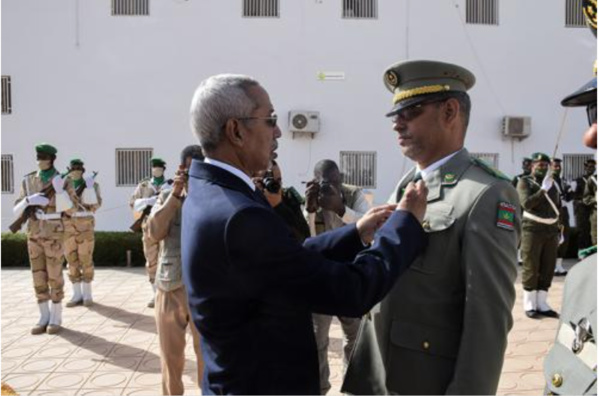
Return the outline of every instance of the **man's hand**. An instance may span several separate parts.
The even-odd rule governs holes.
[[[341,192],[334,186],[329,184],[327,189],[325,192],[321,187],[318,197],[318,205],[324,209],[334,212],[341,217],[345,214],[345,206],[343,200]]]
[[[185,167],[179,164],[179,169],[175,172],[175,176],[173,182],[172,189],[171,193],[180,198],[182,196],[185,185],[188,177],[185,171]]]
[[[306,190],[305,194],[306,198],[306,209],[308,213],[315,213],[318,209],[318,198],[320,190],[320,186],[318,182],[314,180],[311,181],[306,184]]]
[[[397,204],[387,204],[371,208],[356,224],[361,239],[363,243],[367,244],[371,243],[374,238],[375,233],[391,215],[396,208]]]
[[[406,188],[401,200],[397,206],[397,210],[404,210],[413,214],[420,223],[423,221],[426,210],[428,189],[423,181],[420,180],[415,184],[411,181]]]
[[[553,185],[554,181],[552,175],[548,172],[542,182],[542,184],[541,188],[546,191],[549,191]]]

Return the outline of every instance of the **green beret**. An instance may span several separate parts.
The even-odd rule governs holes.
[[[166,166],[166,162],[160,158],[156,157],[153,157],[150,162],[152,167],[161,167],[165,168]]]
[[[529,161],[527,162],[532,162],[532,158],[528,157],[523,157],[523,160],[522,161],[524,162]]]
[[[83,166],[84,164],[82,160],[78,158],[75,158],[70,160],[70,166],[80,165]]]
[[[35,146],[35,148],[37,153],[40,153],[52,155],[56,155],[57,153],[57,149],[53,146],[49,144],[45,143],[41,143]]]
[[[560,158],[556,157],[551,159],[553,161],[551,162],[556,162],[561,163],[562,161],[562,159]]]
[[[547,162],[551,162],[550,159],[550,157],[546,154],[539,152],[537,152],[533,154],[532,157],[533,162],[538,162],[542,161]]]
[[[393,107],[387,116],[392,116],[398,113],[401,109],[415,105],[428,99],[454,96],[458,93],[464,93],[474,85],[475,77],[469,70],[457,65],[442,62],[426,60],[411,60],[409,61],[401,61],[388,67],[384,74],[384,83],[387,89],[393,93]]]

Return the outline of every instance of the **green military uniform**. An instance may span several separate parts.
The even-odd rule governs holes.
[[[583,203],[583,198],[589,176],[595,172],[586,173],[587,169],[591,167],[594,169],[595,165],[595,160],[587,160],[585,163],[585,174],[576,179],[576,187],[573,194],[574,204],[574,210],[576,221],[576,225],[578,232],[578,249],[581,250],[590,247],[592,244],[591,239],[590,218],[592,209]]]
[[[597,250],[596,246],[578,253],[584,259],[573,267],[566,278],[563,294],[562,310],[555,342],[544,362],[544,375],[546,383],[545,394],[566,394],[570,395],[597,394]],[[586,106],[589,124],[596,124],[597,84],[596,77],[562,101],[562,105],[570,107]],[[583,9],[588,22],[596,36],[596,1],[584,0]]]
[[[57,191],[49,200],[46,206],[38,206],[33,216],[27,220],[27,245],[35,292],[41,315],[40,321],[32,330],[32,334],[40,334],[44,332],[55,333],[60,329],[62,314],[62,307],[61,302],[64,296],[64,280],[62,271],[64,234],[64,226],[61,213],[57,208],[57,196],[68,199],[65,193]],[[54,184],[53,179],[61,176],[55,167],[44,170],[39,170],[25,175],[22,182],[19,196],[15,202],[15,211],[19,216],[28,205],[35,205],[33,196]],[[48,144],[41,144],[36,147],[36,153],[55,157],[57,149]],[[60,185],[63,179],[57,179]],[[53,304],[48,305],[49,300]]]
[[[559,208],[559,227],[561,233],[558,248],[557,257],[558,257],[555,271],[555,275],[564,275],[568,272],[563,269],[562,264],[563,259],[566,258],[570,242],[570,236],[571,232],[570,227],[570,214],[566,203],[572,201],[573,197],[573,192],[568,183],[561,178],[561,171],[558,173],[554,171],[554,182],[559,194],[561,205]],[[561,164],[561,159],[555,158],[551,159],[555,163]]]
[[[590,214],[589,218],[590,222],[591,241],[593,245],[597,245],[597,202],[596,198],[597,192],[597,175],[592,175],[587,178],[587,181],[583,195],[582,202],[589,208]]]
[[[398,280],[392,290],[372,313],[372,319],[365,320],[341,391],[357,394],[378,394],[387,392],[401,394],[494,394],[497,389],[507,342],[507,335],[513,324],[511,313],[515,299],[514,281],[517,275],[516,263],[520,226],[520,211],[517,194],[509,179],[471,155],[463,148],[437,162],[435,167],[420,175],[413,169],[402,179],[391,196],[390,203],[399,203],[402,192],[410,181],[422,177],[428,188],[427,208],[422,226],[428,235],[428,245],[425,251]],[[386,83],[395,93],[394,105],[400,106],[407,100],[406,107],[417,105],[419,96],[426,100],[439,94],[464,92],[474,84],[474,75],[459,66],[429,61],[409,61],[394,65],[386,72]]]
[[[301,207],[304,202],[302,198],[296,190],[292,187],[288,188],[284,188],[282,192],[282,199],[281,203],[273,208],[276,213],[282,218],[292,231],[296,239],[301,243],[306,239],[310,237],[310,230],[305,218],[303,216]]]
[[[90,176],[84,179],[83,174],[75,176],[72,171],[67,178],[66,182],[72,195],[72,200],[76,203],[75,207],[68,212],[64,219],[65,231],[65,256],[69,270],[69,278],[73,285],[73,297],[65,306],[73,307],[82,303],[87,306],[91,306],[93,302],[91,286],[94,276],[93,254],[95,242],[95,219],[94,214],[101,206],[102,201],[99,184]],[[84,163],[79,159],[74,159],[70,161],[71,168],[76,165],[83,167]]]

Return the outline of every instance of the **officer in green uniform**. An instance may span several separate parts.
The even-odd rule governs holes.
[[[566,394],[570,395],[597,394],[597,274],[597,248],[595,246],[578,253],[583,259],[571,269],[566,279],[563,295],[562,311],[555,342],[544,362],[544,375],[546,383],[545,394]],[[586,106],[590,128],[585,133],[584,139],[586,146],[597,149],[597,84],[596,77],[562,101],[562,106],[573,107]],[[583,5],[587,21],[596,36],[596,0],[585,0]]]
[[[522,161],[522,173],[515,176],[512,180],[512,185],[516,188],[519,181],[522,177],[530,175],[531,173],[532,160],[528,157],[524,157]]]
[[[590,213],[589,220],[590,218],[590,223],[591,241],[593,246],[597,245],[597,202],[596,198],[597,192],[597,177],[595,173],[587,178],[587,181],[583,195],[582,201],[589,209]]]
[[[568,207],[566,203],[572,201],[573,197],[573,192],[568,182],[562,179],[562,160],[559,158],[552,158],[551,163],[551,170],[555,185],[558,190],[561,202],[559,218],[560,237],[558,246],[557,259],[554,272],[554,276],[564,276],[567,274],[567,270],[563,266],[563,259],[566,258],[571,238],[570,237],[571,232],[570,227],[570,215]]]
[[[518,186],[518,192],[521,204],[524,210],[521,251],[523,261],[522,284],[524,290],[523,303],[525,314],[532,319],[538,316],[558,317],[558,314],[547,304],[547,295],[554,275],[560,231],[559,224],[559,207],[561,207],[560,197],[551,172],[549,172],[550,159],[548,155],[541,153],[534,153],[532,156],[533,162],[531,175],[520,179]]]
[[[591,208],[584,204],[583,201],[584,192],[589,178],[595,173],[596,167],[596,161],[593,159],[587,159],[584,164],[584,174],[575,180],[576,184],[574,195],[574,209],[576,221],[576,225],[578,232],[578,249],[581,250],[588,248],[592,245],[591,238],[590,224]]]
[[[398,202],[406,185],[412,180],[422,178],[429,189],[427,208],[423,226],[428,235],[428,247],[397,282],[389,294],[381,303],[379,312],[372,311],[373,320],[364,320],[358,342],[350,363],[342,390],[354,394],[494,394],[497,389],[507,343],[507,335],[513,324],[511,313],[515,299],[514,283],[517,273],[516,258],[520,229],[520,210],[517,193],[506,176],[470,155],[463,146],[470,112],[470,100],[466,91],[472,87],[475,79],[472,73],[460,66],[434,61],[406,61],[391,65],[384,77],[387,88],[394,93],[393,108],[390,113],[402,152],[418,164],[399,183],[389,201]]]

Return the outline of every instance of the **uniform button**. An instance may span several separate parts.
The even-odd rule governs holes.
[[[422,224],[423,229],[427,231],[431,230],[430,229],[430,224],[428,220],[425,220]]]
[[[552,378],[552,384],[556,387],[560,387],[563,383],[563,377],[559,374],[554,374]]]
[[[423,347],[426,351],[427,350],[430,348],[430,345],[428,341],[424,341],[423,343]]]

